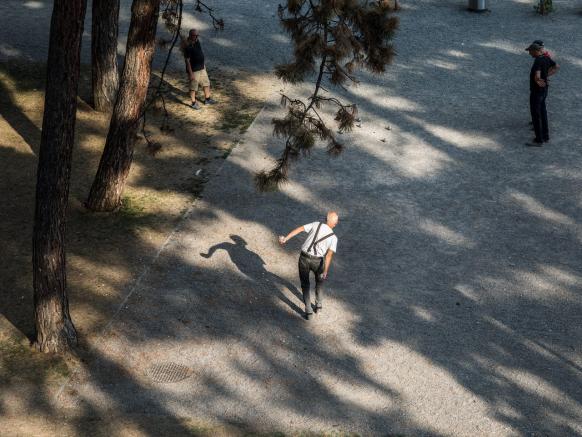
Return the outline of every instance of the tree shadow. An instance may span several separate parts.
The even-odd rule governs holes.
[[[36,155],[39,147],[41,133],[39,128],[30,120],[14,102],[11,97],[10,93],[0,80],[0,114],[10,125],[24,140],[29,146],[31,151]]]
[[[327,161],[323,172],[318,152],[295,168],[292,184],[276,195],[256,194],[252,179],[257,166],[255,145],[226,161],[220,177],[212,181],[202,199],[140,283],[132,282],[141,272],[129,270],[123,278],[102,277],[110,287],[133,292],[102,336],[98,322],[85,333],[92,350],[86,369],[67,386],[57,410],[47,394],[26,396],[26,409],[53,415],[82,405],[74,426],[80,434],[89,423],[104,423],[116,410],[147,435],[161,434],[152,422],[140,422],[139,415],[164,416],[177,427],[177,434],[191,432],[179,418],[193,416],[252,429],[321,429],[330,424],[366,435],[393,433],[420,435],[452,435],[460,425],[477,435],[509,432],[578,435],[582,404],[581,341],[582,286],[579,187],[581,179],[577,137],[536,154],[521,148],[522,136],[527,134],[527,112],[519,100],[521,60],[511,50],[532,23],[506,22],[503,37],[475,19],[473,44],[466,41],[466,14],[442,23],[434,18],[440,3],[433,2],[403,21],[401,61],[384,81],[375,82],[377,92],[359,100],[365,131],[356,137],[361,146],[349,148],[337,161]],[[272,289],[288,287],[292,255],[259,244],[251,250],[243,241],[264,241],[307,216],[314,216],[330,205],[356,218],[340,225],[341,251],[335,260],[330,312],[308,327]],[[159,248],[140,236],[140,229],[157,226],[149,215],[124,217],[124,229],[136,239],[122,249],[114,249],[106,237],[92,248],[83,243],[95,227],[119,224],[120,217],[88,217],[77,211],[71,254],[87,261],[86,275],[123,264],[125,258],[155,253]],[[146,378],[149,365],[165,360],[190,367],[193,376],[175,385],[157,385]],[[72,309],[86,305],[86,294],[95,294],[91,309],[108,320],[123,299],[93,290],[73,289]],[[555,125],[570,133],[577,114],[575,93],[560,97],[557,79]],[[137,183],[155,190],[181,190],[151,181],[147,173],[160,169],[145,156],[137,159],[142,171]],[[507,73],[495,96],[482,78],[497,77],[499,71]],[[508,19],[524,5],[513,2],[496,6]],[[281,149],[265,135],[254,139],[271,144],[264,156],[273,159]],[[161,156],[176,168],[193,164],[180,156]],[[33,159],[4,152],[2,157],[22,166]],[[433,36],[415,39],[411,20]],[[434,41],[446,41],[449,47],[434,53]],[[376,98],[388,89],[394,100]],[[387,121],[394,129],[376,134]],[[3,391],[17,389],[16,384],[2,384]],[[267,114],[262,119],[264,132],[269,132]],[[564,83],[576,84],[565,71]],[[174,219],[159,212],[161,220]],[[79,162],[90,159],[81,152]],[[451,426],[439,420],[448,416]],[[486,428],[473,427],[482,420]],[[2,307],[3,315],[14,309]]]

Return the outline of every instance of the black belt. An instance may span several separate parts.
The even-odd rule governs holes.
[[[303,251],[301,251],[301,256],[307,257],[307,258],[320,260],[324,258],[322,257],[311,255]]]

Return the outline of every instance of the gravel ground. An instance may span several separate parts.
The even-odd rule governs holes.
[[[276,16],[277,1],[259,2],[251,0],[233,1],[214,0],[206,3],[215,9],[216,17],[223,17],[226,22],[225,31],[215,31],[207,14],[194,13],[192,0],[185,0],[183,26],[185,30],[196,26],[201,32],[201,40],[207,55],[208,69],[217,64],[237,69],[256,70],[262,71],[270,69],[274,62],[282,62],[287,51],[287,38],[282,35]],[[44,0],[29,1],[15,0],[3,0],[0,4],[0,61],[15,58],[21,58],[37,61],[45,61],[48,51],[50,20],[53,2]],[[131,0],[120,0],[120,32],[118,50],[121,57],[124,53],[131,12]],[[82,62],[90,64],[91,0],[88,0],[88,5],[82,49]],[[172,59],[172,67],[181,71],[185,67],[182,58],[176,54]],[[165,58],[163,50],[157,50],[154,66],[159,68]],[[158,29],[158,36],[168,36],[164,28],[161,24]]]
[[[185,417],[226,423],[252,430],[317,431],[348,430],[366,435],[582,435],[582,196],[582,173],[580,112],[582,61],[581,18],[577,2],[555,1],[559,11],[550,17],[537,17],[527,1],[490,1],[491,14],[466,13],[463,0],[406,1],[396,42],[399,56],[385,77],[364,77],[362,84],[343,93],[360,106],[362,126],[344,138],[348,146],[343,156],[330,162],[319,151],[297,165],[291,182],[278,194],[257,195],[251,176],[280,152],[280,145],[270,138],[270,117],[280,113],[275,95],[216,177],[151,268],[140,279],[105,335],[92,345],[98,358],[77,374],[58,399],[68,416],[80,419],[103,415]],[[323,313],[308,323],[301,318],[296,263],[299,239],[283,249],[276,244],[276,235],[322,216],[329,207],[340,211],[338,253],[332,269]],[[277,2],[268,0],[258,12],[247,2],[223,2],[237,10],[236,26],[247,27],[233,46],[215,39],[206,46],[212,59],[232,59],[234,67],[261,68],[283,52],[270,16]],[[552,143],[541,149],[526,149],[523,144],[528,138],[527,80],[531,60],[522,49],[535,38],[543,38],[563,68],[551,86],[549,103]],[[160,383],[160,364],[173,364],[164,378],[174,383]],[[232,11],[223,5],[227,22]]]

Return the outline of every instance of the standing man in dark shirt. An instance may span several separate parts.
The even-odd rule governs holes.
[[[548,77],[558,72],[559,66],[548,56],[544,56],[544,47],[534,42],[525,50],[535,59],[530,74],[530,108],[533,126],[535,133],[535,139],[531,142],[527,143],[528,146],[537,147],[541,147],[543,143],[549,141],[549,132],[546,105],[546,100],[548,93],[549,84]]]
[[[196,93],[200,85],[203,89],[205,99],[203,104],[212,104],[217,103],[211,98],[210,87],[210,81],[205,66],[205,57],[199,39],[199,35],[197,29],[190,29],[187,44],[184,49],[184,53],[190,84],[191,108],[198,110],[201,108],[196,99]]]

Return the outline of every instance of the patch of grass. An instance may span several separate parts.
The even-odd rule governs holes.
[[[23,381],[37,383],[65,378],[69,376],[70,372],[66,357],[53,354],[45,354],[37,352],[28,344],[28,339],[6,338],[0,340],[0,379],[4,381]]]
[[[148,199],[143,198],[139,198],[131,196],[124,196],[122,200],[122,204],[119,210],[119,214],[123,217],[129,218],[144,217],[146,208],[146,203]]]
[[[223,115],[222,124],[219,129],[227,132],[237,128],[241,134],[247,130],[259,112],[259,110],[255,108],[249,108],[249,104],[243,104],[240,109],[227,109]]]

